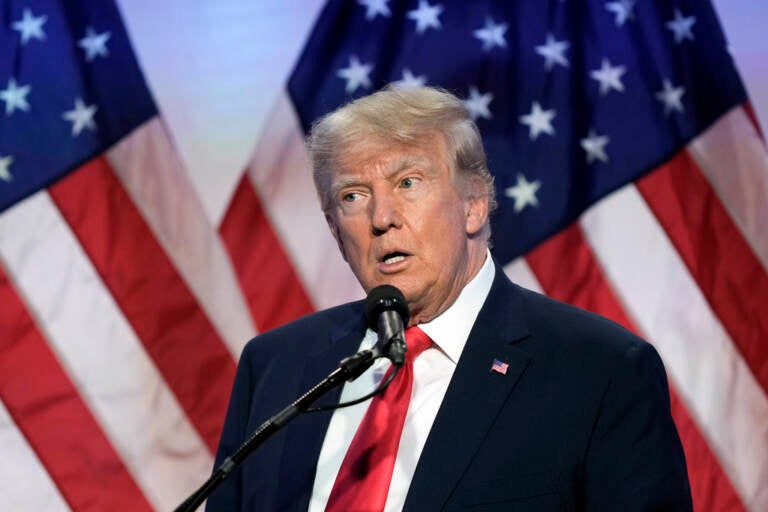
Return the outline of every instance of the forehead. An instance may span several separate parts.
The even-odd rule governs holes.
[[[452,169],[453,164],[442,136],[431,134],[425,134],[421,139],[406,143],[375,136],[360,137],[355,140],[348,140],[341,144],[337,153],[333,167],[333,174],[337,176],[342,174],[357,173],[374,168],[384,171],[396,172],[402,169],[415,166],[425,166]]]

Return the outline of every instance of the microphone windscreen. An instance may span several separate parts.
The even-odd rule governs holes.
[[[389,310],[393,310],[400,314],[403,320],[403,324],[407,325],[410,316],[407,304],[403,294],[398,288],[390,285],[380,285],[371,290],[367,297],[365,307],[365,316],[367,324],[371,329],[376,330],[379,316],[384,311]]]

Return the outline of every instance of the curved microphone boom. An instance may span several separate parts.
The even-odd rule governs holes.
[[[403,294],[398,288],[390,285],[380,285],[372,290],[368,295],[365,307],[365,315],[368,326],[377,332],[382,351],[396,366],[400,366],[404,363],[406,347],[404,336],[404,328],[410,317],[408,307]]]
[[[226,458],[206,481],[182,503],[173,512],[195,512],[208,496],[242,464],[247,457],[273,435],[301,413],[319,411],[349,406],[367,399],[383,390],[391,380],[386,381],[375,390],[364,397],[352,401],[325,407],[309,408],[313,403],[332,389],[342,385],[344,381],[351,381],[358,377],[371,366],[374,360],[382,354],[389,358],[398,367],[403,365],[406,348],[403,329],[410,316],[406,302],[402,292],[393,286],[385,285],[373,289],[368,296],[365,308],[366,319],[369,326],[378,332],[380,350],[364,350],[342,360],[333,372],[288,406],[261,424],[232,455]]]

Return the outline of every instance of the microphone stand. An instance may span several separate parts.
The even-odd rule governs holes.
[[[323,395],[347,381],[353,380],[359,376],[373,364],[374,360],[380,356],[378,348],[371,350],[364,350],[342,360],[337,368],[324,379],[291,404],[261,424],[233,455],[226,458],[207,481],[176,508],[174,512],[194,512],[207,498],[245,459],[249,455],[268,439]]]

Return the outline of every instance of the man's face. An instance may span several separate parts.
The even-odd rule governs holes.
[[[480,233],[487,216],[487,195],[466,194],[467,187],[454,174],[449,156],[442,138],[432,137],[417,146],[365,143],[344,152],[330,179],[332,205],[327,215],[328,222],[345,258],[366,292],[381,284],[397,286],[404,293],[411,312],[411,325],[431,320],[452,304],[461,290],[481,268],[485,257],[485,242]]]

